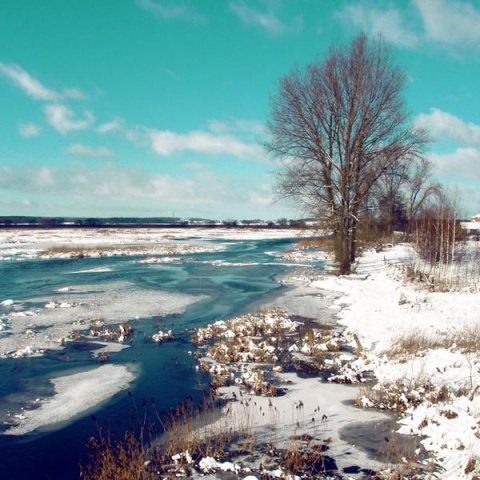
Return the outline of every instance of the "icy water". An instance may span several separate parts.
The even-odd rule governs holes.
[[[154,401],[158,412],[167,411],[189,396],[198,402],[207,390],[208,379],[195,368],[196,363],[190,352],[194,349],[189,340],[192,328],[248,311],[249,306],[268,299],[280,286],[273,280],[290,267],[271,253],[284,251],[292,245],[292,239],[233,241],[225,251],[182,256],[181,263],[141,264],[135,257],[120,257],[74,260],[34,260],[0,263],[0,300],[12,299],[31,309],[42,306],[53,298],[58,290],[74,284],[77,297],[92,303],[98,298],[108,299],[99,315],[117,317],[121,320],[135,318],[135,346],[112,354],[108,364],[133,366],[136,377],[130,388],[119,393],[93,410],[71,419],[55,429],[14,436],[0,435],[0,479],[73,479],[79,476],[79,460],[84,457],[86,438],[96,433],[97,424],[118,431],[128,424],[136,407]],[[77,372],[99,365],[99,359],[92,358],[91,347],[83,344],[71,344],[66,350],[51,352],[38,358],[0,359],[0,416],[4,421],[8,412],[15,412],[38,398],[48,398],[53,389],[50,378]],[[172,328],[176,336],[175,340],[157,345],[143,339],[160,328]],[[165,311],[175,311],[175,305],[188,305],[181,314],[161,315]]]

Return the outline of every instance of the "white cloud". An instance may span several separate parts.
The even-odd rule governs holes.
[[[440,154],[432,153],[428,156],[432,161],[433,167],[433,171],[436,175],[441,176],[444,180],[448,179],[454,181],[461,179],[472,181],[480,181],[480,171],[479,167],[480,163],[480,150],[473,148],[457,148],[454,152],[442,155]]]
[[[13,84],[22,90],[26,94],[35,100],[50,101],[55,101],[62,98],[79,99],[83,99],[87,98],[86,94],[77,88],[66,88],[60,93],[43,85],[39,80],[35,78],[17,64],[5,64],[0,62],[0,73],[4,75],[11,80]]]
[[[106,147],[102,146],[96,147],[92,147],[80,144],[71,144],[65,151],[70,154],[75,155],[86,157],[97,158],[102,158],[111,157],[114,153]]]
[[[450,45],[454,45],[462,47],[468,46],[478,49],[480,41],[480,10],[477,2],[467,2],[462,0],[413,0],[413,1],[419,12],[424,24],[426,37],[430,40]],[[475,8],[475,3],[477,3],[477,8]]]
[[[117,118],[113,120],[99,125],[96,130],[98,134],[103,135],[109,133],[117,132],[123,129],[123,127],[124,121],[121,119],[117,119]]]
[[[247,158],[260,159],[265,157],[262,148],[257,145],[249,143],[245,143],[230,135],[216,135],[209,132],[201,131],[195,131],[184,134],[180,134],[165,130],[162,131],[150,129],[148,133],[153,151],[161,156],[169,156],[178,152],[189,151],[206,154],[217,155],[221,154],[234,156],[240,158]]]
[[[18,129],[21,136],[25,138],[29,138],[33,137],[38,136],[41,134],[42,129],[39,125],[32,123],[21,123],[18,125]]]
[[[467,145],[480,146],[480,126],[472,123],[464,121],[454,115],[432,107],[429,114],[420,114],[416,117],[415,122],[417,126],[427,129],[434,140],[440,141],[445,140],[452,140]]]
[[[303,17],[299,15],[293,18],[288,24],[279,19],[273,10],[266,11],[261,11],[257,8],[252,7],[242,1],[236,0],[234,1],[230,1],[229,4],[231,11],[235,13],[245,25],[249,26],[253,25],[274,35],[293,34],[299,34],[303,29]]]
[[[173,209],[180,216],[199,216],[215,218],[277,218],[288,216],[282,208],[272,205],[269,190],[263,185],[258,185],[258,176],[240,182],[237,177],[198,170],[175,176],[144,171],[140,166],[126,168],[111,162],[100,162],[87,166],[76,162],[58,167],[48,166],[24,165],[20,168],[8,165],[0,165],[0,204],[7,199],[28,197],[35,205],[36,211],[29,210],[30,214],[51,215],[50,211],[56,211],[56,215],[98,216],[113,215],[121,215],[131,211],[138,215],[158,215],[171,214]]]
[[[365,32],[375,35],[381,35],[388,41],[401,46],[412,47],[416,45],[419,41],[419,37],[415,32],[413,27],[406,22],[400,10],[391,5],[384,9],[378,8],[373,2],[358,2],[358,3],[347,5],[335,15],[345,23],[351,23]]]
[[[8,77],[12,82],[29,96],[36,100],[44,100],[49,101],[56,100],[60,97],[58,93],[46,87],[39,81],[33,77],[19,66],[14,64],[7,65],[0,62],[0,73]]]
[[[144,9],[153,13],[157,16],[165,20],[183,20],[188,22],[201,24],[206,23],[206,19],[204,15],[190,7],[177,1],[175,2],[170,1],[168,2],[164,1],[144,0],[137,0],[137,4]]]
[[[64,105],[60,104],[45,105],[43,109],[48,122],[61,134],[66,134],[72,131],[78,131],[85,130],[91,127],[96,119],[90,111],[84,111],[84,117],[80,119],[77,118],[72,110]]]
[[[84,100],[88,98],[88,97],[85,92],[77,88],[67,88],[62,91],[62,98],[67,98],[71,99]]]

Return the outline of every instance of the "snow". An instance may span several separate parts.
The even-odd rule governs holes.
[[[324,361],[338,367],[338,373],[330,377],[331,383],[326,384],[317,378],[305,378],[273,368],[278,381],[275,385],[284,388],[286,395],[269,397],[244,388],[258,381],[258,365],[237,364],[237,370],[227,364],[207,363],[212,374],[235,378],[232,385],[218,388],[218,392],[225,398],[233,400],[224,407],[224,414],[215,424],[208,427],[208,431],[253,431],[258,441],[274,442],[285,447],[294,435],[310,434],[320,441],[329,439],[328,454],[334,457],[340,470],[355,464],[378,471],[389,467],[370,458],[360,446],[352,445],[343,433],[348,428],[367,423],[374,425],[393,420],[381,412],[390,410],[398,415],[396,432],[403,435],[418,435],[421,444],[431,459],[419,460],[425,466],[420,478],[476,479],[480,470],[480,321],[478,313],[478,295],[465,291],[436,292],[405,278],[405,270],[415,257],[409,245],[388,246],[383,252],[367,251],[359,260],[355,273],[349,276],[316,275],[312,270],[283,280],[289,288],[287,293],[271,302],[270,307],[281,308],[292,314],[321,319],[326,324],[342,327],[341,338],[334,337],[329,341],[312,345],[296,340],[289,348],[291,355],[310,355],[312,348],[329,349],[329,342],[348,341],[356,350],[356,354],[342,353]],[[231,328],[237,337],[248,334],[249,315],[226,322],[219,322],[198,331],[197,338],[204,341],[216,335],[220,340],[215,358],[221,361],[226,347],[232,355]],[[238,341],[246,361],[251,362],[257,348],[251,338]],[[339,381],[364,382],[373,377],[373,384],[347,385],[333,383]],[[414,347],[410,352],[402,346],[407,338],[412,338]],[[278,310],[274,316],[279,323],[284,318],[284,313]],[[435,468],[426,468],[431,460]]]
[[[183,312],[187,306],[205,297],[199,295],[195,296],[178,293],[171,293],[141,288],[130,282],[118,281],[81,285],[74,285],[54,291],[50,297],[35,297],[30,300],[45,307],[33,310],[24,310],[21,302],[9,303],[6,308],[10,310],[1,316],[9,330],[9,336],[0,336],[0,356],[21,356],[42,354],[45,349],[62,349],[62,339],[70,339],[75,331],[82,331],[86,334],[93,325],[98,326],[98,321],[104,327],[140,318],[148,318],[154,316],[162,316]]]
[[[297,238],[306,234],[293,229],[256,229],[214,228],[210,229],[194,228],[146,228],[138,229],[132,228],[90,229],[76,228],[74,229],[37,229],[33,230],[23,229],[10,229],[0,230],[0,261],[7,261],[34,258],[44,259],[51,258],[72,258],[129,255],[146,255],[150,257],[154,255],[164,255],[169,257],[173,255],[223,250],[226,243],[222,245],[218,240],[230,241],[235,240],[289,238]]]
[[[52,397],[44,399],[38,402],[39,407],[31,410],[23,410],[21,414],[13,415],[18,423],[4,432],[5,435],[24,435],[39,430],[52,430],[63,427],[65,423],[85,413],[109,399],[119,392],[129,387],[130,383],[135,379],[135,374],[124,366],[112,365],[105,365],[81,372],[50,379],[54,387],[55,393]]]
[[[341,293],[334,303],[343,307],[337,314],[341,325],[346,327],[346,332],[356,333],[365,350],[363,357],[358,359],[351,367],[358,370],[367,367],[372,370],[378,382],[377,390],[388,390],[393,385],[401,385],[396,404],[403,413],[398,431],[405,434],[415,433],[425,437],[421,442],[427,451],[433,454],[440,471],[431,478],[454,479],[472,478],[479,472],[480,432],[478,420],[480,416],[480,397],[477,392],[480,381],[480,346],[470,351],[454,341],[465,331],[474,333],[480,325],[478,310],[478,295],[466,292],[431,292],[405,279],[402,267],[411,260],[413,253],[409,245],[398,245],[381,252],[369,251],[360,258],[356,273],[347,277],[326,277],[310,282],[311,286]],[[390,358],[388,353],[398,344],[400,337],[409,335],[435,340],[430,348]]]

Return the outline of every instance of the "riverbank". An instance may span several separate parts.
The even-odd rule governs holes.
[[[478,393],[480,382],[480,321],[477,311],[478,298],[472,291],[438,292],[407,279],[406,274],[415,254],[408,245],[398,245],[364,253],[354,273],[346,278],[325,274],[315,277],[312,271],[285,279],[290,289],[268,306],[282,307],[289,316],[322,319],[330,329],[340,331],[342,340],[335,339],[340,349],[350,346],[356,355],[330,356],[322,363],[331,363],[332,371],[327,384],[315,376],[307,376],[274,368],[270,375],[265,368],[259,380],[245,363],[245,357],[258,352],[259,343],[237,347],[227,339],[239,336],[227,332],[237,327],[228,324],[219,330],[216,350],[232,356],[238,364],[227,372],[236,384],[219,388],[220,395],[231,401],[224,407],[224,415],[209,431],[247,432],[263,453],[250,460],[256,474],[247,478],[260,478],[261,473],[284,478],[291,474],[277,450],[294,452],[299,460],[308,451],[321,450],[331,463],[330,468],[343,478],[361,478],[369,472],[378,472],[379,478],[475,479],[480,471],[479,451],[480,447],[480,397]],[[297,357],[312,363],[311,351],[301,339],[290,341],[289,349],[294,348]],[[276,332],[261,336],[259,357],[247,361],[264,360],[263,351],[278,357],[282,351],[264,342]],[[272,384],[283,393],[279,396],[270,396],[257,387],[259,382]],[[330,350],[323,336],[323,348],[314,338],[313,346],[326,352]],[[265,445],[271,445],[273,454],[267,454]],[[398,421],[381,412],[394,413]],[[221,470],[221,463],[217,464],[210,470]],[[238,470],[246,460],[241,456]]]

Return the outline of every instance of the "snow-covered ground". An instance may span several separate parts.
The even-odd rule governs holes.
[[[366,369],[372,370],[379,383],[363,397],[364,405],[389,406],[403,412],[399,427],[400,433],[421,435],[424,448],[433,454],[439,470],[433,477],[447,479],[474,478],[480,471],[480,356],[479,331],[480,327],[479,298],[477,294],[465,292],[428,292],[423,285],[405,280],[403,266],[412,260],[413,252],[408,245],[399,245],[380,252],[370,251],[361,257],[356,274],[346,277],[326,277],[311,282],[312,286],[341,293],[335,304],[342,307],[338,315],[347,332],[356,332],[364,348],[363,354],[351,367],[352,373]],[[402,347],[401,339],[408,339],[407,345],[413,345],[411,351]],[[384,398],[390,390],[391,397]]]
[[[273,350],[268,342],[269,332],[260,341],[243,342],[239,347],[231,344],[238,319],[212,328],[223,342],[206,353],[216,361],[229,355],[234,359],[241,355],[237,368],[230,368],[229,373],[211,363],[210,370],[230,377],[237,385],[221,388],[220,393],[233,400],[224,408],[224,415],[210,431],[254,430],[258,442],[269,431],[272,438],[263,441],[286,445],[295,443],[292,439],[308,433],[319,442],[330,439],[328,454],[333,455],[341,472],[343,467],[354,465],[383,471],[384,478],[476,479],[480,471],[480,321],[478,294],[466,292],[436,292],[425,289],[426,285],[406,280],[405,269],[414,259],[414,252],[409,245],[386,246],[382,251],[368,251],[360,259],[355,273],[349,276],[323,275],[314,279],[312,270],[286,282],[296,287],[272,304],[280,305],[291,314],[325,318],[331,326],[332,317],[324,314],[328,307],[343,330],[341,337],[355,349],[355,356],[341,355],[329,360],[338,367],[337,373],[331,376],[329,385],[314,378],[299,378],[296,374],[275,372],[277,386],[286,388],[286,395],[269,398],[254,385],[264,378],[255,377],[255,366],[245,364],[253,354],[264,360],[266,350],[270,357],[279,355],[280,350]],[[361,447],[357,448],[345,431],[365,422],[386,422],[380,410],[396,412],[398,420],[392,424],[397,433],[419,439],[426,455],[410,443],[391,446],[396,458],[388,458],[387,452],[383,463],[367,457]],[[294,340],[295,351],[309,355],[310,351],[301,340]],[[284,477],[288,475],[280,470],[269,474]],[[285,321],[284,314],[278,313],[278,325]],[[419,467],[409,472],[406,463]],[[356,385],[339,385],[332,382],[348,382]],[[199,334],[209,336],[208,328]],[[327,350],[324,343],[317,348]]]
[[[293,229],[255,229],[213,228],[209,229],[201,228],[171,228],[165,229],[157,228],[85,229],[0,229],[0,260],[12,260],[30,258],[74,258],[84,256],[96,257],[101,256],[138,255],[170,255],[223,250],[222,244],[208,242],[212,240],[223,240],[228,241],[237,240],[287,238],[296,238],[303,235],[300,231]]]

